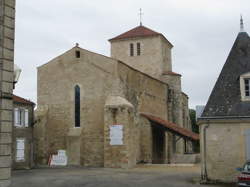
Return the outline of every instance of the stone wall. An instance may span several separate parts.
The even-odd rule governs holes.
[[[162,68],[162,72],[171,72],[172,70],[172,57],[171,50],[173,46],[163,37],[160,37],[161,41],[162,55],[163,64]]]
[[[162,119],[168,120],[168,109],[167,105],[168,91],[168,85],[160,80],[153,78],[143,73],[128,66],[124,63],[119,62],[117,71],[118,73],[118,77],[122,86],[123,92],[124,97],[131,103],[132,103],[135,108],[137,115],[141,112],[148,113],[162,118]]]
[[[135,166],[136,162],[136,136],[134,136],[135,127],[134,120],[134,109],[133,105],[123,98],[118,96],[109,96],[106,101],[104,111],[105,111],[104,118],[105,119],[104,124],[105,124],[104,129],[104,167],[125,168],[131,168]],[[118,125],[122,126],[122,145],[111,145],[110,131],[110,127],[114,125]]]
[[[161,78],[160,77],[164,71],[172,71],[171,58],[171,51],[172,45],[165,39],[159,35],[160,36],[145,37],[141,37],[129,39],[111,41],[111,57],[122,61],[132,67],[150,75],[157,78]],[[141,45],[141,55],[139,56],[136,55],[136,44],[139,42]],[[134,44],[135,54],[134,56],[130,56],[130,44],[132,43]]]
[[[138,120],[140,120],[140,125],[139,123],[140,130],[137,137],[139,137],[138,143],[140,141],[138,154],[136,159],[138,163],[152,163],[153,157],[153,152],[152,147],[153,149],[152,140],[153,140],[152,135],[152,130],[151,123],[146,119],[142,117]]]
[[[189,99],[187,95],[183,93],[182,94],[182,109],[183,123],[183,127],[191,131],[192,131],[192,126],[189,113],[188,100]],[[188,140],[184,141],[185,145],[184,149],[185,153],[193,153],[193,142]]]
[[[207,179],[210,180],[226,182],[235,182],[239,173],[235,168],[242,167],[246,159],[246,139],[245,132],[250,129],[250,121],[244,120],[213,120],[209,121],[200,121],[201,129],[200,127],[201,139],[201,146],[202,168],[202,176],[207,175]],[[209,124],[208,128],[206,130],[206,139],[204,142],[204,128]]]
[[[34,127],[44,133],[37,133],[37,146],[42,144],[43,150],[38,150],[36,156],[39,161],[46,163],[50,154],[56,153],[58,149],[66,149],[70,157],[78,158],[79,154],[72,149],[68,149],[67,145],[80,144],[80,159],[80,164],[86,166],[103,166],[103,161],[104,157],[103,153],[104,129],[104,107],[105,101],[111,90],[116,60],[75,47],[62,55],[54,59],[48,63],[38,68],[38,108],[37,112],[41,121]],[[81,123],[79,128],[75,128],[74,115],[74,88],[78,84],[80,87]],[[80,58],[76,58],[75,51],[80,51]],[[45,107],[47,108],[44,115],[41,114]],[[71,163],[74,165],[77,163]]]
[[[33,138],[34,144],[34,161],[36,165],[43,164],[47,164],[48,152],[47,154],[48,146],[48,140],[46,135],[48,128],[47,129],[48,110],[48,106],[46,105],[44,106],[38,106],[40,107],[36,109],[35,114],[35,125],[33,129],[33,134],[34,140]]]
[[[188,99],[184,97],[183,96],[181,84],[181,76],[179,75],[163,75],[162,78],[162,80],[168,84],[170,89],[169,92],[170,92],[169,101],[169,105],[171,108],[169,111],[169,116],[173,117],[172,118],[171,120],[175,123],[182,127],[186,127],[185,126],[184,116],[183,111],[187,111],[188,109]],[[174,148],[174,152],[178,154],[183,154],[185,151],[184,143],[185,143],[183,139],[180,139],[176,144],[176,148]],[[175,141],[178,137],[177,136],[173,136],[173,140]],[[185,99],[184,101],[182,100]],[[184,107],[185,105],[185,109]]]
[[[15,20],[15,0],[0,0],[0,112],[0,172],[0,187],[4,187],[10,185],[11,169],[11,146],[12,140],[11,136],[12,128],[12,119],[13,103],[12,99],[13,79],[14,42]]]
[[[123,63],[119,62],[117,67],[118,77],[120,84],[122,88],[122,93],[123,97],[127,100],[133,105],[134,109],[134,127],[133,136],[138,138],[134,143],[134,152],[136,152],[136,159],[137,163],[144,162],[152,162],[153,157],[152,142],[152,132],[151,123],[147,120],[140,117],[140,113],[148,113],[166,120],[168,120],[168,107],[167,103],[168,93],[168,85],[143,73],[132,68]]]
[[[38,68],[38,110],[37,108],[38,123],[35,127],[35,135],[37,148],[36,159],[42,164],[46,163],[50,154],[55,154],[58,149],[66,149],[69,157],[69,164],[73,165],[119,167],[131,167],[137,162],[152,162],[153,156],[153,136],[151,123],[147,120],[141,118],[140,113],[148,113],[166,120],[177,121],[180,126],[183,126],[183,106],[187,107],[187,98],[183,98],[181,90],[180,77],[171,77],[171,88],[166,81],[152,76],[152,70],[149,75],[143,72],[144,66],[151,70],[154,65],[150,65],[151,61],[144,61],[145,65],[138,67],[142,72],[131,67],[127,63],[116,60],[77,47],[74,48]],[[109,126],[118,123],[124,124],[124,146],[113,147],[109,145]],[[81,92],[80,101],[81,123],[79,128],[74,127],[74,108],[75,104],[74,97],[74,88],[77,84],[80,88]],[[173,136],[166,132],[162,133],[164,150],[164,158],[161,158],[164,163],[169,162],[172,155]],[[168,52],[164,49],[155,52],[157,62],[153,62],[162,72],[162,62],[164,56],[165,62],[171,60],[170,48]],[[159,36],[152,41],[151,37],[143,39],[144,44],[151,45],[150,41],[164,48],[171,47],[168,43],[162,46],[163,39]],[[115,106],[110,106],[110,96],[112,102],[116,101]],[[76,58],[76,51],[80,51],[80,58]],[[139,64],[144,60],[133,61],[131,58],[131,63],[135,62]],[[124,102],[129,103],[130,107],[124,107]],[[173,91],[174,95],[169,95],[170,87]],[[77,147],[77,150],[71,148],[73,147]],[[167,67],[171,69],[171,64]]]
[[[106,100],[105,109],[105,123],[104,140],[105,138],[104,147],[104,167],[116,167],[129,168],[135,166],[136,163],[151,163],[153,159],[153,147],[152,143],[153,141],[152,135],[153,137],[152,127],[150,122],[140,116],[140,112],[149,113],[164,119],[168,119],[167,112],[167,102],[168,86],[164,83],[128,66],[122,62],[117,62],[117,68],[110,97]],[[114,125],[119,124],[123,125],[124,141],[124,145],[115,146],[110,144],[110,125]]]

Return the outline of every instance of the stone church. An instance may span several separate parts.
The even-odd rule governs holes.
[[[63,54],[38,68],[38,107],[36,112],[37,122],[35,126],[36,150],[35,160],[38,164],[47,164],[50,154],[56,154],[57,150],[66,150],[69,165],[75,165],[101,167],[115,167],[130,168],[139,163],[176,163],[183,157],[190,155],[184,153],[192,153],[192,141],[199,141],[199,136],[191,131],[188,106],[188,96],[182,92],[181,83],[181,75],[172,71],[171,50],[173,46],[163,34],[154,31],[141,25],[109,40],[111,47],[111,57],[101,55],[82,48],[77,45]]]

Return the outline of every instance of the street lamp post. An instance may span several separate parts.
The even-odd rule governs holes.
[[[15,63],[14,65],[14,78],[13,85],[13,89],[15,89],[15,85],[18,81],[22,70],[21,71],[21,67],[20,69]]]

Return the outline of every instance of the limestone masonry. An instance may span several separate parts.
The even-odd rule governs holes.
[[[9,186],[10,182],[11,170],[11,165],[12,159],[11,161],[12,131],[12,120],[13,104],[12,97],[13,81],[13,77],[14,43],[15,19],[15,0],[0,0],[0,187],[4,187]]]
[[[114,167],[129,168],[133,167],[138,163],[165,163],[178,162],[176,157],[185,153],[192,153],[192,141],[197,141],[197,135],[191,132],[191,127],[188,109],[188,96],[181,91],[181,75],[176,73],[172,72],[171,50],[173,46],[163,35],[143,26],[139,26],[129,31],[109,40],[111,44],[111,58],[82,49],[77,45],[63,54],[38,68],[38,107],[36,113],[37,123],[34,130],[34,135],[36,144],[35,161],[40,164],[46,164],[50,155],[61,149],[66,150],[70,165],[94,166],[99,167]],[[162,123],[146,118],[147,113],[159,119]],[[178,124],[178,129],[173,127]]]

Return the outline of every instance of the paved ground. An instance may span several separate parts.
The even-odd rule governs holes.
[[[41,169],[26,170],[14,171],[13,174],[12,183],[11,187],[182,187],[190,187],[201,186],[196,182],[199,177],[200,170],[199,166],[173,167],[166,166],[162,165],[161,166],[153,165],[145,165],[143,166],[138,166],[137,168],[128,170],[118,169],[94,168],[63,168],[51,169],[47,168]],[[203,187],[213,187],[216,185],[200,185]],[[231,186],[235,185],[217,185],[217,187]]]

